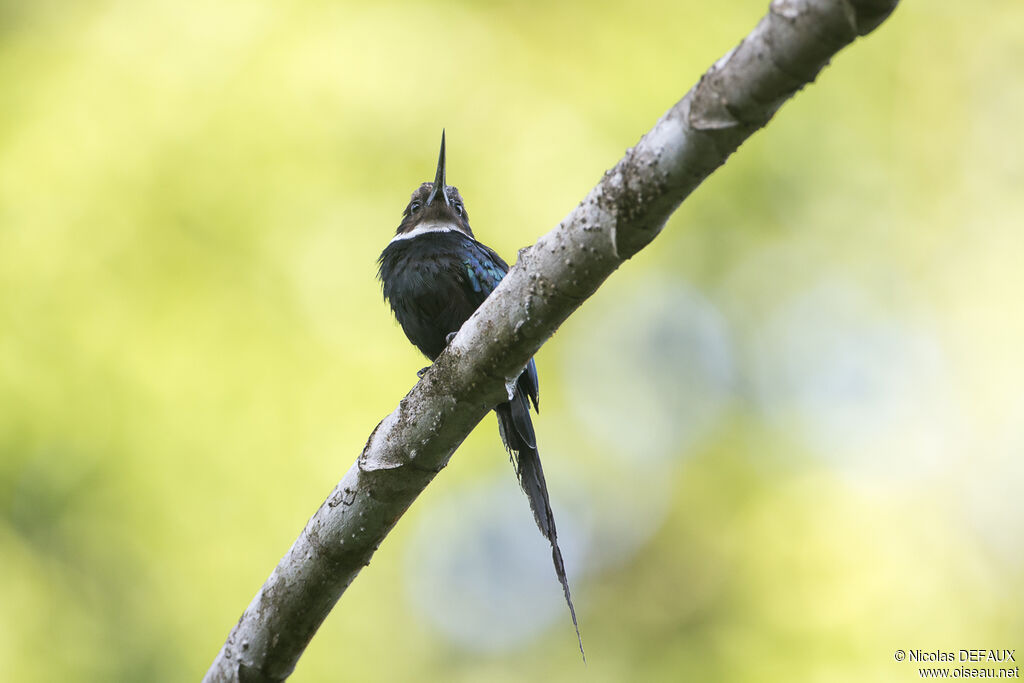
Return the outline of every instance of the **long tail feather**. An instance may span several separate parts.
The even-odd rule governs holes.
[[[528,499],[538,527],[550,543],[552,550],[552,558],[557,577],[562,587],[576,633],[581,654],[585,663],[586,658],[571,596],[563,560],[557,540],[557,532],[539,454],[536,448],[535,436],[526,397],[519,391],[511,402],[502,404],[496,407],[502,441],[512,457],[520,484]]]

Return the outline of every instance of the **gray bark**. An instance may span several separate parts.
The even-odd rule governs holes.
[[[443,467],[467,435],[495,404],[504,399],[506,378],[513,378],[563,321],[592,294],[617,267],[649,243],[685,197],[725,160],[747,137],[766,124],[781,104],[814,78],[836,52],[879,25],[894,9],[899,0],[774,0],[767,15],[739,45],[713,65],[690,92],[672,107],[558,226],[519,253],[519,259],[497,289],[463,327],[444,354],[371,434],[360,456],[312,518],[240,618],[207,673],[205,681],[279,681],[289,676],[319,625],[403,513]]]

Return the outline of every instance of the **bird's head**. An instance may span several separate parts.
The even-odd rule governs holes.
[[[445,172],[446,163],[445,152],[445,135],[443,131],[438,163],[434,181],[422,183],[412,194],[410,200],[403,213],[403,218],[396,232],[396,238],[412,234],[414,230],[424,231],[433,230],[459,230],[472,238],[473,234],[461,195],[456,187],[446,185]]]

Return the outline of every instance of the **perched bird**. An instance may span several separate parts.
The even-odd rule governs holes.
[[[491,293],[508,271],[508,266],[494,251],[475,239],[462,198],[457,188],[445,184],[445,137],[443,132],[435,181],[422,183],[413,193],[394,236],[379,257],[379,273],[384,296],[409,340],[432,361],[438,357],[463,324]],[[521,486],[528,498],[538,526],[551,545],[554,566],[565,595],[582,653],[583,649],[560,548],[529,410],[530,401],[538,409],[539,387],[536,366],[532,358],[515,383],[511,399],[495,406],[501,438],[512,459]]]

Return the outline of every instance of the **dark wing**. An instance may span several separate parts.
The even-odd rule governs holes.
[[[470,239],[470,244],[463,262],[466,270],[466,281],[468,286],[479,299],[476,303],[477,307],[491,294],[510,268],[499,255],[487,246]],[[535,410],[539,410],[539,380],[534,360],[531,358],[517,383],[517,388],[530,398]]]
[[[569,608],[581,652],[583,648],[562,555],[557,540],[557,533],[538,451],[527,398],[538,408],[539,383],[535,363],[532,357],[517,381],[517,392],[511,400],[495,407],[502,439],[512,458],[521,487],[527,496],[537,524],[543,534],[550,542],[555,570]],[[463,262],[469,287],[479,299],[478,306],[491,294],[508,270],[507,264],[491,249],[474,241]]]
[[[508,272],[509,267],[500,256],[488,247],[467,237],[467,245],[463,264],[466,268],[467,283],[472,290],[479,297],[478,305],[484,301]]]

